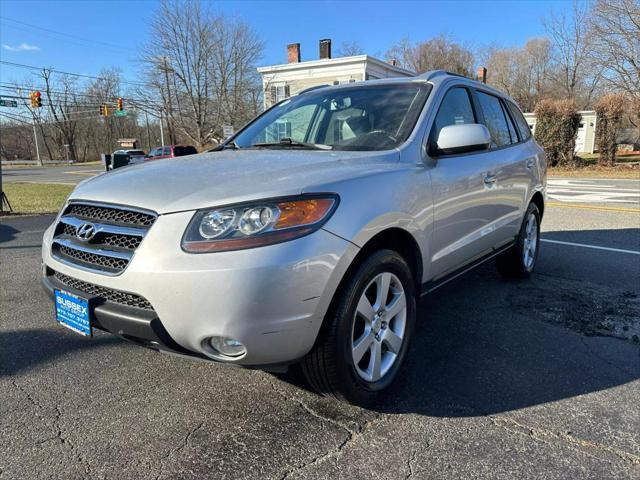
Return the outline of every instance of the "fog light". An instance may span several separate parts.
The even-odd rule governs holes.
[[[217,352],[223,355],[233,357],[238,357],[246,353],[246,349],[244,345],[238,340],[226,337],[210,337],[209,342],[210,346]]]

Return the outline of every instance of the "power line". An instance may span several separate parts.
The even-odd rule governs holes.
[[[49,93],[60,96],[66,96],[83,97],[89,99],[96,99],[102,102],[111,100],[115,103],[119,97],[126,101],[144,104],[152,108],[160,109],[162,105],[145,98],[124,96],[105,96],[96,94],[67,92],[58,90],[53,90],[49,89]],[[22,85],[0,82],[0,89],[11,91],[26,90],[31,91],[35,90],[42,91],[46,91],[46,87],[40,87],[32,85]],[[10,96],[8,95],[0,94],[3,96]],[[22,98],[26,99],[26,97],[18,97]]]
[[[62,32],[51,29],[38,26],[34,25],[28,23],[3,16],[0,16],[0,20],[7,22],[6,21],[42,31],[52,33],[56,35],[62,36],[78,40],[82,42],[90,43],[120,50],[125,51],[131,51],[129,48],[97,40],[88,39],[67,33]]]
[[[0,64],[3,64],[19,68],[27,69],[31,70],[42,71],[46,70],[55,73],[72,76],[76,77],[85,78],[96,80],[105,80],[105,77],[100,77],[94,76],[63,71],[51,68],[40,67],[11,62],[0,60]],[[148,86],[148,84],[141,82],[130,82],[132,81],[119,80],[120,83],[127,84],[142,86]]]

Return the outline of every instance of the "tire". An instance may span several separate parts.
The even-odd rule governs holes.
[[[399,254],[391,250],[381,250],[374,253],[361,264],[336,293],[332,306],[325,319],[314,348],[301,362],[303,372],[311,387],[322,395],[364,406],[373,404],[380,393],[392,384],[406,356],[415,325],[416,308],[415,285],[410,268]],[[384,307],[377,309],[386,284],[388,287]],[[355,357],[359,357],[360,361],[356,362]],[[404,297],[404,310],[402,303]]]
[[[524,279],[529,277],[534,269],[538,258],[540,239],[540,212],[535,204],[531,203],[528,207],[517,238],[514,246],[502,254],[497,259],[497,268],[500,274],[505,278],[518,279]]]

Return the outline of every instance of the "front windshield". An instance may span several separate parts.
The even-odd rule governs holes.
[[[317,148],[337,150],[388,150],[400,145],[410,136],[429,91],[428,85],[415,83],[402,84],[361,86],[336,89],[322,89],[285,100],[266,112],[232,139],[234,148]]]

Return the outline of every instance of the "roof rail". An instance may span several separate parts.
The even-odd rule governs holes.
[[[417,76],[427,81],[429,81],[437,77],[446,75],[460,77],[465,78],[469,78],[462,75],[446,71],[444,70],[435,70],[431,71],[428,71]]]
[[[305,93],[318,89],[330,86],[331,85],[325,84],[321,84],[323,85],[319,85],[313,86],[298,92],[297,94],[299,95]]]

